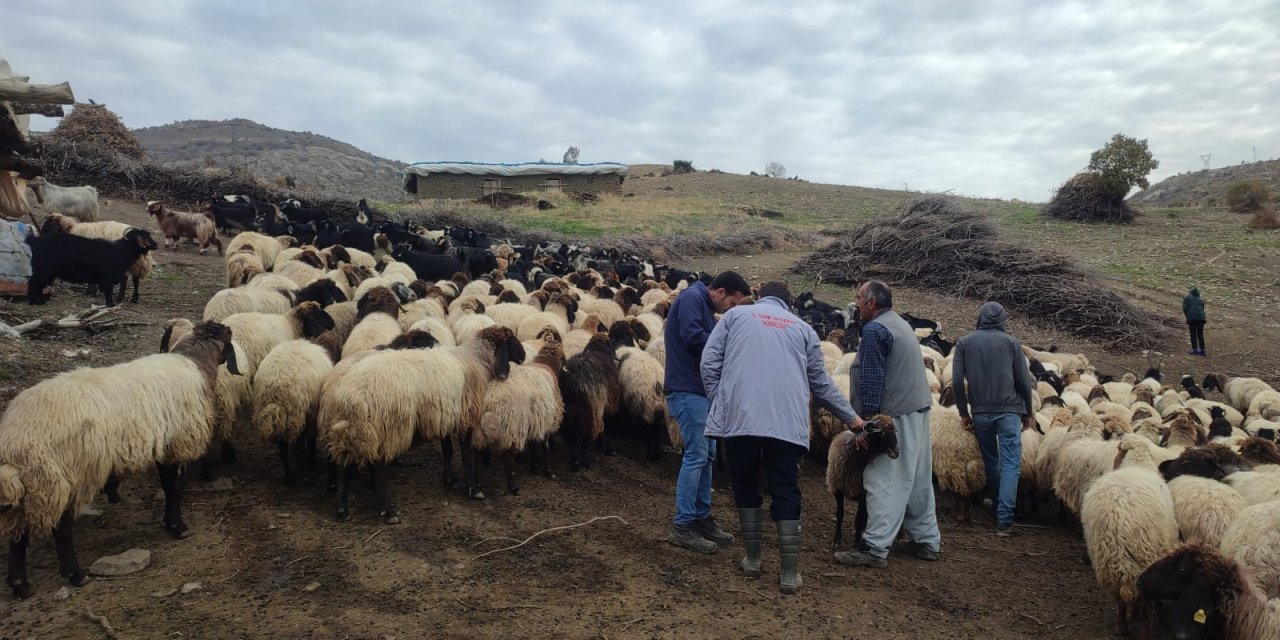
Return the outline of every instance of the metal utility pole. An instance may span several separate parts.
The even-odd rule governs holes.
[[[1203,155],[1201,155],[1200,158],[1204,163],[1204,169],[1207,170],[1210,168],[1210,161],[1212,157],[1211,153]]]

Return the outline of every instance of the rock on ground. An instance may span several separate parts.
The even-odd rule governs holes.
[[[91,565],[90,572],[95,575],[112,577],[132,574],[147,568],[151,561],[151,551],[144,549],[134,548],[117,555],[100,558]]]

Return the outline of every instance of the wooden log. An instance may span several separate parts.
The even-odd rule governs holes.
[[[25,83],[10,79],[0,79],[0,101],[6,101],[45,104],[74,104],[74,96],[68,82],[64,82],[54,85],[42,85]]]
[[[17,172],[24,180],[29,180],[35,177],[44,175],[44,169],[42,165],[28,159],[17,156],[7,155],[0,155],[0,170],[4,170]]]
[[[34,114],[49,117],[64,117],[65,113],[63,106],[56,104],[41,104],[18,102],[11,105],[15,114],[19,115],[28,114]]]

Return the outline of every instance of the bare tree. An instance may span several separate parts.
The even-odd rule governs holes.
[[[787,170],[783,164],[776,162],[769,162],[765,169],[765,175],[774,178],[785,178]]]
[[[580,149],[575,146],[570,146],[566,151],[563,157],[563,163],[568,164],[577,164],[579,159]]]

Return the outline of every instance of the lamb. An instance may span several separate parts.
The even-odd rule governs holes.
[[[292,307],[291,296],[286,292],[261,287],[247,286],[243,287],[223,289],[213,294],[205,305],[202,315],[203,320],[221,321],[235,314],[250,312],[281,314],[286,312]]]
[[[96,222],[99,217],[99,206],[97,189],[91,186],[64,187],[49,183],[40,175],[27,182],[37,197],[37,202],[43,205],[46,210],[70,216],[83,222]]]
[[[321,311],[303,314],[305,339],[294,340],[278,345],[269,352],[255,371],[253,383],[253,423],[265,442],[273,443],[277,446],[284,471],[285,482],[291,484],[295,481],[289,461],[289,444],[298,441],[307,431],[314,440],[316,416],[321,388],[325,378],[338,358],[338,347],[332,319]],[[307,301],[306,305],[317,305]]]
[[[231,344],[232,330],[216,323],[200,323],[167,354],[150,355],[126,363],[96,369],[84,368],[61,374],[22,391],[9,404],[0,420],[0,537],[10,539],[8,583],[17,599],[33,594],[27,574],[26,551],[30,538],[53,532],[61,574],[77,587],[89,581],[77,560],[72,538],[75,515],[95,496],[113,474],[136,472],[156,466],[165,495],[164,528],[177,539],[187,536],[187,527],[181,518],[182,466],[200,457],[209,441],[214,407],[214,378],[222,362],[233,375],[238,370]]]
[[[106,306],[114,306],[113,290],[116,284],[121,283],[123,296],[124,281],[136,263],[158,246],[149,233],[142,229],[130,228],[121,239],[112,241],[92,239],[64,233],[55,233],[38,236],[28,236],[26,240],[31,247],[32,274],[28,281],[28,302],[33,305],[45,303],[44,288],[57,279],[78,283],[95,284],[104,292]],[[134,296],[136,301],[137,285],[135,280]]]
[[[982,490],[986,482],[985,468],[977,440],[973,433],[964,429],[961,425],[959,413],[955,407],[943,407],[935,404],[930,412],[930,441],[933,454],[932,465],[939,489],[951,493],[955,501],[958,522],[966,524],[969,520],[969,498]]]
[[[865,529],[867,521],[865,493],[862,482],[863,473],[867,465],[878,456],[884,454],[895,460],[900,454],[895,424],[890,416],[878,415],[864,422],[863,432],[857,433],[847,430],[834,435],[828,449],[828,460],[825,483],[828,491],[836,500],[836,524],[832,547],[839,546],[842,542],[845,497],[856,500],[858,511],[855,517],[854,540],[859,539]]]
[[[509,493],[516,496],[520,491],[514,476],[514,456],[531,444],[536,450],[529,455],[530,471],[537,474],[539,464],[547,477],[554,477],[551,471],[549,457],[549,439],[559,428],[565,411],[557,382],[558,373],[564,361],[563,353],[558,343],[549,343],[542,348],[530,364],[512,364],[507,378],[491,380],[485,394],[483,414],[472,438],[472,444],[478,449],[496,448],[502,453],[505,476]]]
[[[1143,598],[1157,608],[1160,619],[1180,638],[1231,638],[1237,640],[1269,640],[1280,637],[1280,612],[1260,589],[1238,562],[1205,545],[1188,545],[1176,549],[1147,568],[1137,580],[1138,590]]]
[[[217,234],[212,213],[193,213],[169,210],[162,201],[150,201],[146,204],[148,213],[155,217],[165,239],[167,248],[172,243],[172,249],[176,250],[180,240],[184,238],[194,239],[201,245],[200,254],[204,254],[211,243],[221,256],[223,253],[223,245]]]
[[[82,237],[106,240],[120,240],[130,230],[136,228],[126,224],[114,221],[78,222],[75,218],[52,212],[41,227],[41,234],[53,233],[58,230]],[[137,259],[127,272],[133,283],[133,292],[130,302],[137,303],[139,299],[139,282],[149,276],[155,265],[153,256],[149,252]],[[127,287],[122,285],[119,295],[122,300],[125,296]]]
[[[619,378],[622,389],[622,403],[627,412],[642,424],[648,443],[646,459],[653,461],[660,458],[662,435],[667,432],[670,420],[663,390],[664,378],[664,365],[639,348],[635,328],[628,320],[616,321],[609,331],[609,337],[614,346],[618,362]]]
[[[380,287],[372,290],[357,302],[357,323],[343,343],[342,357],[346,358],[353,354],[387,344],[402,332],[398,317],[400,306],[399,300],[390,289]]]
[[[488,380],[507,378],[511,362],[523,360],[523,349],[508,328],[490,327],[476,340],[452,349],[422,349],[388,350],[371,353],[356,361],[333,385],[327,384],[322,392],[318,421],[321,439],[333,461],[342,467],[338,513],[340,521],[348,516],[349,470],[369,464],[377,487],[381,518],[390,525],[400,522],[389,496],[387,465],[410,448],[415,433],[423,438],[447,441],[453,434],[460,434],[468,497],[477,494],[471,437],[483,413],[483,402]],[[447,483],[452,481],[452,445],[445,446],[444,477]]]
[[[614,348],[606,334],[597,334],[591,338],[583,352],[568,359],[560,372],[558,381],[565,406],[565,415],[562,430],[571,447],[571,468],[576,471],[590,468],[589,450],[591,444],[602,441],[605,417],[615,414],[622,401],[622,393],[619,369]]]
[[[1138,579],[1145,569],[1178,545],[1178,526],[1175,519],[1173,502],[1168,486],[1154,470],[1138,467],[1127,467],[1107,473],[1098,479],[1084,496],[1080,511],[1087,551],[1099,585],[1116,602],[1118,635],[1128,636],[1134,622],[1145,619],[1145,602],[1139,596]]]
[[[250,247],[245,247],[233,253],[229,253],[226,257],[225,269],[228,289],[245,285],[254,277],[265,272],[265,268],[260,258]]]

